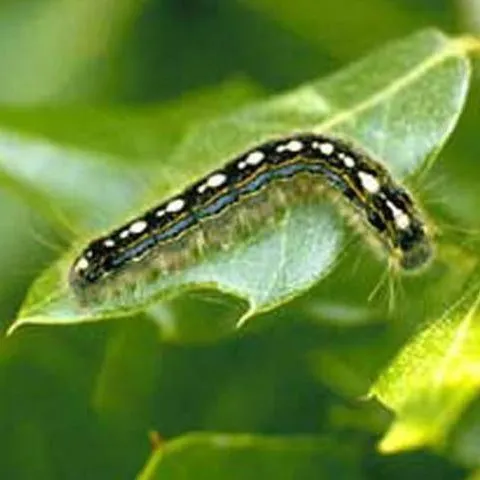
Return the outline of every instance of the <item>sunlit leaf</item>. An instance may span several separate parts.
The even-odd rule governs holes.
[[[372,389],[372,394],[397,414],[395,420],[380,443],[380,449],[384,452],[393,452],[427,446],[436,447],[444,446],[452,429],[472,400],[478,395],[480,386],[480,351],[478,347],[480,340],[480,294],[477,286],[474,291],[467,294],[440,319],[434,320],[407,345],[378,380]]]

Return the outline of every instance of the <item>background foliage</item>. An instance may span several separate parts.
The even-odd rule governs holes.
[[[440,230],[442,263],[420,278],[404,279],[393,312],[387,311],[384,292],[368,303],[369,294],[383,272],[383,264],[368,251],[347,250],[332,275],[291,302],[255,317],[238,332],[233,326],[246,308],[242,301],[213,290],[187,293],[136,315],[99,322],[24,326],[0,341],[0,477],[12,479],[139,478],[420,478],[425,475],[449,479],[474,477],[480,465],[478,314],[478,160],[478,74],[475,70],[469,99],[456,131],[432,169],[411,184]],[[0,77],[0,263],[0,323],[6,333],[33,282],[63,251],[95,231],[115,224],[142,204],[165,194],[172,186],[190,179],[237,147],[238,133],[261,124],[272,105],[266,96],[324,77],[390,40],[432,25],[454,34],[478,31],[479,6],[473,1],[344,0],[340,2],[251,0],[86,0],[8,0],[0,4],[0,46],[3,73]],[[446,134],[432,119],[447,99],[448,86],[465,80],[458,72],[449,80],[439,71],[421,95],[436,91],[437,109],[406,108],[409,91],[399,97],[389,129],[382,130],[393,143],[386,152],[400,151],[401,140],[429,124],[440,135],[418,157],[414,171]],[[369,89],[393,66],[386,61],[361,76],[354,92],[345,89],[338,102]],[[247,105],[261,105],[246,122],[234,115],[239,130],[211,120]],[[193,151],[187,139],[199,139],[206,132],[221,143]],[[276,129],[313,124],[303,112]],[[369,142],[362,125],[372,125],[373,118],[360,120],[357,135]],[[329,83],[319,81],[318,92],[338,93],[338,83],[328,91]],[[406,52],[405,63],[421,53],[412,49]],[[38,295],[49,291],[41,284]]]

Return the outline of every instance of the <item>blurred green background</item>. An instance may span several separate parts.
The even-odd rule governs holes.
[[[131,479],[142,469],[153,451],[149,432],[157,432],[163,442],[191,432],[206,431],[289,436],[318,435],[331,453],[323,474],[331,478],[464,478],[468,473],[455,457],[425,451],[384,457],[374,447],[392,417],[377,404],[361,400],[383,364],[393,355],[409,330],[377,320],[329,322],[322,313],[286,307],[259,319],[256,327],[213,341],[182,345],[162,340],[154,323],[143,317],[67,327],[27,327],[0,341],[0,479]],[[162,138],[162,124],[157,122],[159,144],[176,142],[181,133],[171,133],[171,123],[188,124],[181,114],[201,119],[332,72],[389,40],[432,25],[452,34],[480,31],[480,4],[474,0],[224,0],[2,0],[0,7],[0,135],[20,127],[47,139],[52,129],[70,145],[87,145],[91,151],[103,152],[104,142],[121,145],[121,131],[138,117],[137,125],[161,108],[169,138]],[[0,322],[5,332],[34,278],[67,244],[64,234],[31,202],[26,202],[19,187],[2,180],[0,192]],[[471,159],[478,161],[478,73],[466,111],[445,156],[456,159],[453,192],[462,191],[462,181],[472,175]],[[302,474],[274,478],[316,478],[324,458],[309,458]],[[239,306],[212,297],[209,313],[213,318]],[[123,144],[123,157],[130,155],[133,168],[144,146],[140,135],[137,144]],[[223,478],[215,476],[196,476],[188,467],[191,460],[186,453],[184,475],[164,478]],[[181,299],[185,319],[195,313],[195,298]],[[476,206],[476,192],[466,193],[464,203]],[[73,125],[54,121],[59,111],[63,120],[71,115]],[[479,220],[469,215],[469,224]]]

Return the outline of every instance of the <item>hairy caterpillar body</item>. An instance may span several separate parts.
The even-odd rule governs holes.
[[[167,275],[186,265],[206,249],[222,246],[231,232],[243,227],[262,224],[295,197],[312,195],[326,187],[346,201],[385,247],[396,265],[402,270],[414,271],[425,265],[432,256],[432,242],[423,216],[408,191],[395,181],[385,167],[351,142],[327,135],[306,133],[288,136],[263,143],[236,157],[221,168],[210,173],[175,196],[143,213],[107,235],[92,241],[75,260],[69,272],[69,283],[78,299],[84,300],[114,279],[121,281],[134,271],[141,275]],[[148,273],[141,273],[141,265],[149,265]]]

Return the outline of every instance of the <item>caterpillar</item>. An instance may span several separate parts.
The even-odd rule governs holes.
[[[76,297],[83,301],[92,297],[112,280],[124,281],[135,270],[141,277],[146,269],[152,275],[168,275],[185,265],[206,249],[221,247],[230,233],[243,226],[260,225],[299,196],[313,196],[326,188],[347,203],[385,248],[396,266],[403,271],[416,271],[426,265],[433,254],[432,240],[422,213],[407,190],[396,182],[382,164],[350,141],[325,134],[304,133],[271,140],[251,148],[166,201],[148,210],[110,233],[92,241],[75,260],[69,271],[69,283]]]

